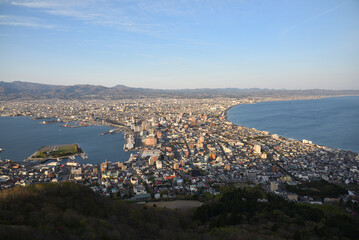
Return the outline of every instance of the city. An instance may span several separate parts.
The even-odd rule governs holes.
[[[306,182],[323,180],[340,186],[359,184],[359,158],[358,153],[319,146],[308,140],[298,141],[267,132],[235,125],[227,120],[227,110],[236,105],[254,103],[258,100],[244,98],[178,99],[148,98],[150,99],[96,100],[52,100],[10,101],[0,102],[0,116],[30,116],[37,119],[56,119],[67,124],[76,123],[83,127],[90,125],[108,125],[124,133],[125,141],[124,150],[132,153],[130,158],[125,162],[104,162],[100,164],[86,164],[79,161],[69,161],[62,163],[55,161],[30,161],[22,163],[3,159],[1,163],[1,189],[5,189],[37,183],[73,181],[89,187],[95,192],[101,195],[136,201],[154,201],[162,199],[190,199],[194,196],[216,195],[220,186],[227,184],[250,184],[259,185],[266,191],[271,192],[288,200],[318,204],[359,199],[356,191],[348,191],[335,197],[317,198],[297,194],[287,190]]]
[[[359,233],[359,1],[347,0],[278,0],[274,1],[212,0],[123,0],[119,1],[99,0],[84,1],[50,0],[0,0],[0,239],[17,240],[37,239],[106,240],[183,240],[288,240],[357,240]]]

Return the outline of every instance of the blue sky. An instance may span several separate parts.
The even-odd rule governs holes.
[[[117,1],[97,0],[80,1],[76,0],[0,0],[0,81],[23,81],[63,85],[90,84],[109,86],[121,84],[133,87],[166,88],[224,88],[228,87],[247,88],[328,89],[359,89],[359,0],[200,0],[121,0]]]

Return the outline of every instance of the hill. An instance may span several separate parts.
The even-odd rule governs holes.
[[[314,205],[301,203],[289,202],[278,196],[271,194],[266,194],[263,190],[258,187],[252,188],[237,189],[229,186],[225,186],[220,197],[208,202],[197,209],[194,219],[198,219],[204,224],[208,224],[210,228],[219,230],[228,228],[233,232],[238,232],[239,237],[243,233],[255,233],[263,236],[281,239],[356,239],[359,234],[359,225],[358,216],[354,217],[345,210],[345,204],[343,203],[336,205]],[[358,205],[353,207],[358,211]]]
[[[263,89],[254,88],[252,89],[225,88],[210,89],[206,88],[196,89],[185,89],[169,90],[142,88],[133,88],[122,85],[118,85],[113,87],[107,87],[95,85],[75,85],[71,86],[51,85],[16,81],[14,82],[6,82],[0,81],[0,100],[25,99],[25,100],[38,99],[48,99],[52,98],[61,99],[116,99],[133,98],[156,97],[199,98],[224,97],[251,97],[280,98],[291,98],[295,97],[302,98],[325,96],[354,95],[359,95],[359,90],[324,90],[320,89],[304,90],[285,90]]]
[[[69,183],[64,183],[60,184],[39,184],[21,188],[16,188],[8,190],[2,191],[0,195],[0,238],[3,239],[186,239],[196,238],[196,234],[191,232],[190,224],[191,220],[180,212],[154,208],[149,208],[128,203],[109,199],[96,194],[91,190],[80,185]]]
[[[253,240],[258,239],[357,239],[359,226],[358,219],[348,214],[344,207],[328,205],[319,206],[300,204],[288,202],[279,197],[265,193],[259,188],[238,189],[230,186],[222,187],[220,195],[214,196],[207,195],[207,202],[195,211],[184,212],[156,207],[149,207],[103,197],[96,194],[86,187],[72,183],[63,183],[59,184],[40,184],[0,191],[0,239],[7,239],[249,239]]]

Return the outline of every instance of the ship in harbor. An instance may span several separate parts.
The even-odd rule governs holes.
[[[100,134],[98,135],[101,136],[108,134],[113,134],[119,131],[118,129],[112,129],[108,131]]]

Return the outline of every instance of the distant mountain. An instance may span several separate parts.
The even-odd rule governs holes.
[[[75,85],[71,86],[51,85],[16,81],[14,82],[6,82],[0,81],[0,100],[25,99],[48,99],[52,98],[63,99],[115,99],[132,98],[155,97],[197,98],[222,97],[261,97],[273,99],[280,98],[291,98],[295,97],[302,98],[320,96],[356,95],[359,95],[359,90],[324,90],[320,89],[304,90],[286,90],[262,89],[254,88],[248,89],[226,88],[209,89],[211,88],[167,90],[143,88],[133,88],[122,85],[117,85],[113,87],[106,87],[98,85]]]

